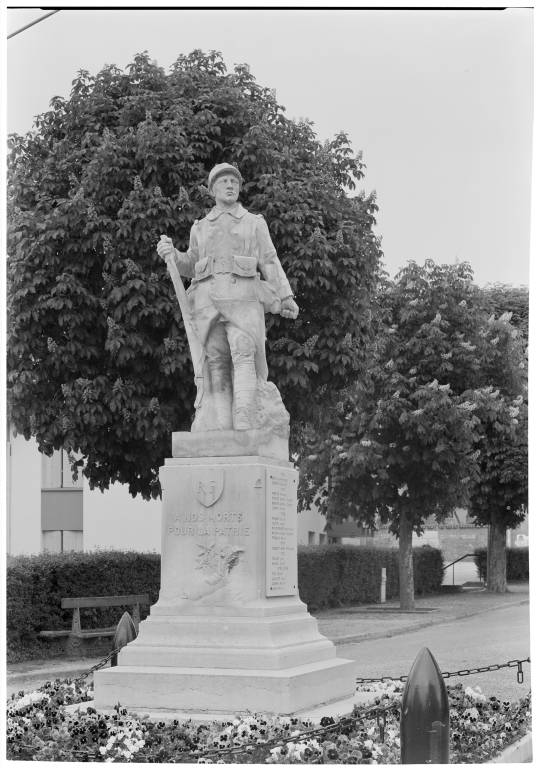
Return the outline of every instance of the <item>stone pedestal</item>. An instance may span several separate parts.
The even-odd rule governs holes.
[[[221,714],[249,710],[290,714],[353,694],[356,662],[337,659],[334,644],[319,633],[315,622],[298,596],[297,574],[296,501],[298,474],[287,458],[287,441],[251,433],[178,433],[173,436],[173,453],[184,454],[188,445],[195,456],[168,459],[160,472],[163,494],[161,590],[159,600],[151,609],[149,618],[141,623],[138,638],[121,651],[116,667],[95,672],[95,707],[102,709],[111,708],[118,703],[133,709]]]

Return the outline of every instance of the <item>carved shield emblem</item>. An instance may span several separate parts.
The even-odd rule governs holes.
[[[194,470],[192,474],[192,482],[194,495],[204,506],[208,507],[214,504],[220,497],[222,493],[224,484],[224,469],[213,468],[215,469],[206,469]]]

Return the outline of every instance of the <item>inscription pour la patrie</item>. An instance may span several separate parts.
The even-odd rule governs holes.
[[[199,512],[187,512],[182,515],[178,514],[174,517],[174,524],[169,526],[169,533],[176,535],[235,535],[250,536],[250,526],[243,525],[243,513],[238,513],[228,512],[222,513],[209,510],[205,513],[201,511]]]

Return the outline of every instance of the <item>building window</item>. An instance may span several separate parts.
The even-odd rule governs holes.
[[[83,551],[83,531],[71,530],[48,530],[43,532],[43,551],[54,553],[70,551]]]
[[[315,532],[308,532],[308,545],[314,545],[315,543]]]
[[[82,488],[83,484],[83,479],[80,469],[78,472],[78,477],[76,481],[73,478],[68,455],[64,449],[60,449],[59,451],[55,451],[51,457],[42,455],[42,489],[77,488]]]
[[[319,536],[319,544],[322,545],[327,543],[327,534],[325,533],[320,533]]]
[[[83,551],[83,479],[80,471],[76,480],[73,479],[68,453],[61,448],[50,457],[42,455],[41,464],[42,475],[41,482],[41,527],[43,534],[43,549],[50,552]]]

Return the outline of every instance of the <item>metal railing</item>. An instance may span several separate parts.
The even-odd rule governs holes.
[[[452,579],[453,587],[455,584],[455,573],[454,568],[455,564],[467,558],[471,557],[475,558],[475,553],[467,553],[467,554],[444,566],[444,570],[452,566]],[[479,577],[479,581],[483,584],[483,580]]]

